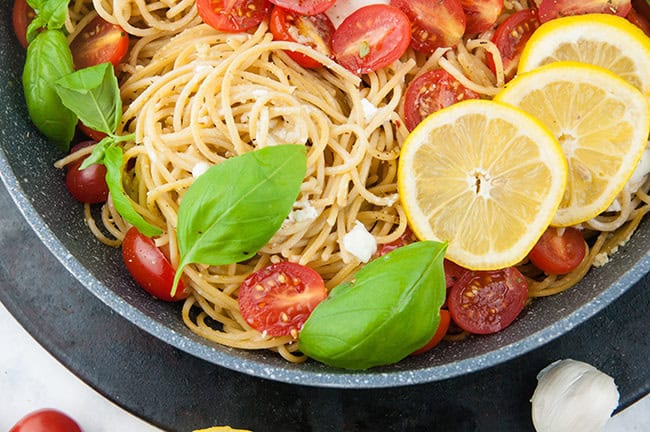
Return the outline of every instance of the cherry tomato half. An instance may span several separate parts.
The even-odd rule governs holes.
[[[515,75],[521,54],[526,43],[533,33],[540,25],[537,13],[534,9],[523,9],[511,15],[498,26],[492,40],[496,45],[501,55],[503,64],[505,79],[509,80]],[[488,55],[486,59],[488,65],[493,72],[497,72],[491,55]]]
[[[474,35],[486,31],[494,26],[504,7],[504,0],[460,0],[466,17],[466,22],[465,35]]]
[[[586,243],[581,233],[578,229],[572,227],[562,228],[549,227],[540,238],[528,255],[530,260],[536,267],[549,274],[566,274],[578,267],[585,257],[587,250]]]
[[[70,417],[66,414],[60,411],[52,409],[41,409],[28,414],[12,427],[8,432],[81,432],[80,426]]]
[[[136,282],[147,292],[158,299],[171,302],[183,300],[190,295],[190,290],[186,288],[181,278],[173,297],[171,293],[175,272],[168,259],[156,245],[152,239],[140,233],[135,227],[131,227],[127,232],[122,243],[122,254],[125,265]]]
[[[299,15],[308,16],[316,15],[324,12],[336,3],[336,0],[270,0],[271,3],[284,9],[292,11]]]
[[[411,355],[418,355],[427,352],[440,343],[446,334],[450,324],[451,319],[448,311],[444,309],[440,309],[440,321],[437,329],[434,335],[429,342],[419,349],[413,352]]]
[[[84,156],[69,164],[66,168],[66,186],[71,195],[78,201],[85,203],[102,203],[107,201],[109,190],[106,181],[106,168],[104,165],[96,164],[91,165],[82,170],[79,169],[84,161],[88,156]],[[75,145],[70,151],[73,153],[84,147],[95,144],[95,141],[85,141]]]
[[[15,0],[13,5],[12,18],[12,22],[15,34],[20,44],[26,49],[28,44],[26,35],[28,26],[35,17],[35,11],[27,4],[26,0]]]
[[[266,0],[197,0],[197,6],[198,12],[204,22],[218,30],[226,32],[242,32],[255,27],[268,17],[271,9],[271,4]]]
[[[107,62],[111,62],[115,67],[119,64],[125,56],[129,47],[129,36],[121,27],[108,22],[99,16],[97,16],[85,26],[81,32],[72,40],[70,47],[73,57],[74,64],[76,69],[80,69]]]
[[[626,16],[631,8],[631,0],[541,0],[538,5],[539,14],[539,18],[542,23],[559,17],[592,13],[596,13],[615,14],[621,16]]]
[[[626,17],[630,22],[634,24],[642,30],[643,30],[646,35],[650,36],[650,4],[648,4],[646,0],[632,0],[632,8]]]
[[[270,19],[270,30],[275,40],[279,40],[297,42],[309,46],[327,56],[331,55],[332,36],[335,30],[335,27],[329,17],[323,13],[310,16],[300,15],[277,6],[273,8]],[[287,51],[287,53],[292,59],[305,68],[316,68],[321,66],[321,63],[306,55],[296,52]]]
[[[406,127],[411,131],[426,117],[432,113],[462,100],[471,99],[478,99],[480,95],[466,88],[458,81],[446,71],[442,69],[433,69],[419,76],[410,83],[405,93],[404,100],[404,119]]]
[[[358,9],[343,20],[334,33],[332,39],[332,49],[337,62],[355,74],[359,75],[377,70],[390,64],[401,57],[408,47],[410,36],[410,23],[408,17],[396,7],[383,4],[372,4]]]
[[[389,243],[382,244],[378,246],[377,252],[375,253],[375,257],[379,257],[387,254],[400,247],[406,246],[411,243],[415,240],[414,236],[411,230],[407,228],[403,234],[395,240]]]
[[[427,53],[433,53],[438,47],[454,47],[461,39],[466,29],[466,19],[460,0],[391,0],[390,3],[403,11],[409,18],[412,26],[411,45],[415,50]]]
[[[488,334],[497,332],[510,325],[523,309],[528,296],[528,285],[524,276],[514,266],[505,269],[493,271],[469,271],[462,276],[451,289],[448,298],[448,307],[453,321],[464,330],[477,334]]]
[[[327,291],[322,278],[317,272],[310,268],[296,263],[284,261],[264,268],[248,276],[243,282],[240,288],[238,298],[240,310],[247,323],[255,329],[272,336],[283,336],[290,335],[295,338],[314,308],[327,297]]]

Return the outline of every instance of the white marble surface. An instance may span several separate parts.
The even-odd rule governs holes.
[[[29,412],[46,407],[55,408],[67,413],[79,423],[84,432],[160,432],[161,430],[130,414],[96,392],[64,367],[38,344],[9,313],[0,302],[0,375],[0,431],[6,431],[22,417]],[[649,395],[611,419],[604,432],[650,432],[650,395]]]

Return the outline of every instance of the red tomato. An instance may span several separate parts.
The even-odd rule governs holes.
[[[477,334],[488,334],[497,332],[510,325],[523,309],[528,296],[528,285],[524,276],[513,266],[505,269],[492,271],[469,271],[461,277],[451,289],[448,298],[448,305],[453,321],[464,330]]]
[[[336,3],[336,0],[270,0],[271,3],[300,15],[309,16],[316,15],[324,12]]]
[[[465,35],[474,35],[488,30],[493,27],[504,8],[504,0],[460,0],[465,13],[466,21]]]
[[[378,257],[385,255],[400,247],[406,246],[414,241],[413,234],[410,230],[411,229],[407,229],[402,235],[392,242],[379,245],[378,249],[375,256]]]
[[[229,32],[242,32],[255,27],[268,17],[271,8],[270,3],[266,0],[197,0],[197,7],[199,14],[205,23],[220,31]]]
[[[628,14],[626,18],[646,33],[646,35],[650,36],[650,4],[647,3],[646,0],[632,0],[632,8]]]
[[[437,329],[434,335],[430,341],[421,348],[413,352],[411,355],[418,355],[427,352],[440,343],[446,334],[450,324],[450,315],[448,311],[444,309],[440,309],[440,321]]]
[[[26,49],[28,44],[26,37],[27,28],[35,16],[34,10],[27,4],[26,0],[15,0],[13,6],[12,21],[15,34],[20,44]]]
[[[432,113],[462,100],[471,99],[478,99],[480,95],[466,88],[452,76],[443,69],[434,69],[419,76],[410,83],[405,93],[404,100],[404,119],[406,127],[411,131],[426,117]]]
[[[80,426],[70,417],[64,413],[53,409],[41,409],[28,414],[12,427],[9,432],[81,432]]]
[[[559,17],[592,13],[600,13],[613,14],[621,16],[626,16],[631,8],[631,0],[541,0],[538,5],[539,14],[539,18],[542,23]]]
[[[505,79],[509,80],[515,75],[523,48],[530,37],[540,24],[537,13],[534,9],[524,9],[511,15],[499,25],[492,39],[501,54],[503,64]],[[488,65],[493,72],[497,72],[491,55],[488,55],[486,60]]]
[[[272,336],[283,336],[290,335],[295,338],[314,308],[327,297],[328,292],[320,275],[311,268],[296,263],[284,261],[269,266],[249,275],[243,282],[239,290],[238,298],[240,310],[247,323],[255,329]]]
[[[541,237],[528,255],[532,263],[538,268],[549,274],[566,274],[577,268],[584,258],[587,251],[587,247],[584,238],[579,230],[571,227],[561,228],[549,227]]]
[[[85,156],[69,164],[66,169],[66,186],[71,195],[77,200],[84,203],[101,203],[106,202],[109,191],[106,181],[106,169],[104,165],[96,164],[91,165],[82,170],[79,169],[83,162],[88,156]],[[84,147],[95,144],[95,141],[85,141],[75,145],[71,150],[71,154]]]
[[[85,136],[94,140],[98,142],[100,141],[107,136],[105,133],[98,131],[92,129],[85,125],[80,121],[79,121],[77,126],[80,132],[82,132]]]
[[[427,53],[433,53],[438,47],[453,47],[459,42],[465,32],[466,19],[460,0],[391,0],[391,4],[404,11],[409,18],[412,26],[411,45],[415,50]]]
[[[109,23],[99,16],[97,16],[85,26],[83,30],[73,39],[70,45],[73,57],[75,68],[79,69],[107,62],[111,62],[115,67],[119,64],[125,56],[128,50],[129,44],[129,36],[120,26]]]
[[[359,75],[377,70],[390,64],[401,57],[408,47],[410,36],[410,23],[408,17],[396,7],[383,4],[374,4],[360,8],[345,18],[334,33],[332,39],[332,49],[337,62],[355,74]]]
[[[471,271],[449,260],[444,259],[443,264],[445,274],[446,288],[449,290],[466,272]]]
[[[132,227],[128,231],[122,243],[122,254],[125,265],[136,282],[147,292],[158,299],[171,302],[183,300],[190,295],[190,290],[186,288],[181,278],[173,297],[171,293],[175,271],[167,258],[155,244],[152,239],[140,233],[136,228]]]
[[[332,36],[335,30],[333,23],[327,15],[321,13],[316,15],[308,16],[300,15],[277,6],[273,8],[270,19],[270,29],[275,40],[297,42],[309,46],[327,56],[331,55]],[[295,61],[302,66],[308,68],[316,68],[322,66],[319,62],[308,56],[301,53],[288,51],[287,54]]]

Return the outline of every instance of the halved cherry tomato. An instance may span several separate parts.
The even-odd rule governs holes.
[[[377,70],[390,64],[401,57],[408,47],[410,38],[410,25],[409,18],[397,8],[389,5],[381,4],[374,4],[359,8],[342,21],[334,33],[332,39],[332,49],[337,62],[355,74],[359,75]]]
[[[81,429],[77,422],[63,412],[53,409],[42,409],[30,413],[25,416],[12,427],[8,432],[81,432]]]
[[[571,227],[561,228],[549,227],[540,238],[528,255],[531,262],[538,268],[547,273],[560,275],[568,273],[578,267],[585,257],[587,250],[587,246],[582,234],[578,229]]]
[[[504,0],[460,0],[466,17],[466,22],[465,35],[474,35],[486,31],[494,26],[504,7]]]
[[[78,130],[81,132],[87,137],[92,139],[98,142],[100,141],[107,136],[105,133],[92,129],[85,125],[80,121],[79,121],[77,125]]]
[[[12,22],[15,34],[20,44],[25,48],[27,48],[28,43],[26,38],[27,28],[35,16],[34,10],[27,4],[26,0],[15,0],[13,5],[12,18]]]
[[[175,272],[168,259],[156,245],[152,239],[140,233],[135,227],[131,227],[127,232],[122,243],[122,254],[125,265],[136,282],[146,291],[153,296],[161,300],[172,302],[183,300],[189,296],[191,292],[185,286],[181,278],[173,297],[171,294]]]
[[[243,32],[258,25],[270,15],[271,5],[267,0],[197,0],[197,6],[198,12],[204,22],[216,29],[225,32]]]
[[[419,349],[413,352],[411,355],[417,355],[422,354],[430,350],[434,347],[438,345],[442,340],[446,334],[450,324],[451,319],[448,311],[444,309],[440,309],[440,321],[437,329],[434,335],[429,342]]]
[[[632,0],[632,8],[626,17],[630,22],[634,24],[646,33],[646,35],[650,36],[650,4],[648,4],[646,0]]]
[[[542,23],[559,17],[592,13],[598,13],[613,14],[621,16],[626,16],[629,12],[631,8],[631,0],[541,0],[538,5],[539,14],[539,18]]]
[[[400,247],[406,246],[411,243],[415,240],[413,234],[411,230],[407,228],[403,234],[395,240],[389,243],[379,245],[375,256],[378,257],[385,255]]]
[[[277,6],[273,8],[270,19],[270,29],[275,40],[279,40],[297,42],[311,47],[327,56],[331,55],[332,36],[335,30],[334,25],[328,16],[322,13],[320,14],[309,16],[300,15]],[[321,66],[321,63],[306,55],[296,52],[287,51],[287,54],[295,61],[302,66],[308,68],[316,68]]]
[[[239,305],[242,315],[248,324],[255,329],[272,336],[285,336],[290,335],[296,338],[303,325],[315,307],[326,298],[328,293],[321,277],[317,272],[310,268],[296,263],[284,261],[264,268],[248,276],[241,285],[238,296]]]
[[[446,71],[442,69],[433,69],[419,76],[410,83],[405,93],[404,100],[404,119],[406,127],[411,131],[426,117],[432,113],[462,100],[471,99],[478,99],[480,95],[466,88],[458,81]]]
[[[104,165],[96,164],[91,165],[82,170],[79,169],[83,162],[88,156],[85,156],[69,164],[66,168],[66,186],[71,195],[77,200],[84,203],[101,203],[106,202],[109,191],[106,181],[106,168]],[[96,141],[85,141],[75,145],[71,150],[71,154],[90,145],[96,144]]]
[[[85,26],[81,32],[72,40],[70,47],[73,57],[74,64],[76,69],[80,69],[107,62],[111,62],[115,67],[119,64],[125,56],[129,47],[129,36],[121,27],[108,22],[99,16],[97,16]]]
[[[412,26],[411,45],[415,50],[427,53],[432,53],[439,47],[453,47],[460,41],[465,32],[466,24],[466,19],[460,0],[391,0],[390,3],[403,11],[409,17]]]
[[[503,64],[505,79],[509,80],[515,75],[523,48],[530,37],[540,24],[536,10],[532,9],[523,9],[511,15],[498,26],[492,40],[496,45],[501,55]],[[496,70],[492,56],[488,55],[486,59],[488,65],[494,73]]]
[[[449,291],[457,281],[461,279],[464,274],[471,271],[445,258],[443,261],[443,265],[445,276],[446,287]]]
[[[497,332],[510,325],[523,309],[528,296],[528,285],[524,276],[513,266],[505,269],[490,271],[469,271],[462,276],[451,289],[448,298],[448,307],[454,322],[465,331],[477,334],[488,334]]]
[[[336,0],[271,0],[269,1],[275,5],[294,12],[300,15],[310,16],[319,14],[324,12],[336,3]]]

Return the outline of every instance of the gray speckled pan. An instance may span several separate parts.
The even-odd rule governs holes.
[[[273,353],[240,351],[213,344],[198,337],[185,328],[181,319],[178,305],[154,301],[136,286],[124,270],[119,251],[100,244],[89,233],[81,217],[82,207],[70,197],[65,188],[62,172],[53,168],[53,163],[62,154],[48,145],[29,122],[23,100],[20,76],[25,53],[15,40],[11,29],[10,2],[4,1],[1,9],[0,62],[0,112],[0,175],[19,209],[41,239],[66,268],[89,290],[116,312],[137,326],[172,345],[209,362],[247,374],[278,381],[306,385],[351,388],[389,387],[442,380],[487,368],[527,352],[561,335],[600,311],[650,270],[650,227],[646,221],[623,249],[603,268],[592,270],[578,286],[568,292],[533,302],[515,322],[503,332],[489,336],[472,338],[462,343],[442,345],[428,354],[406,359],[398,364],[362,372],[351,372],[332,369],[314,362],[298,365],[289,364]]]

